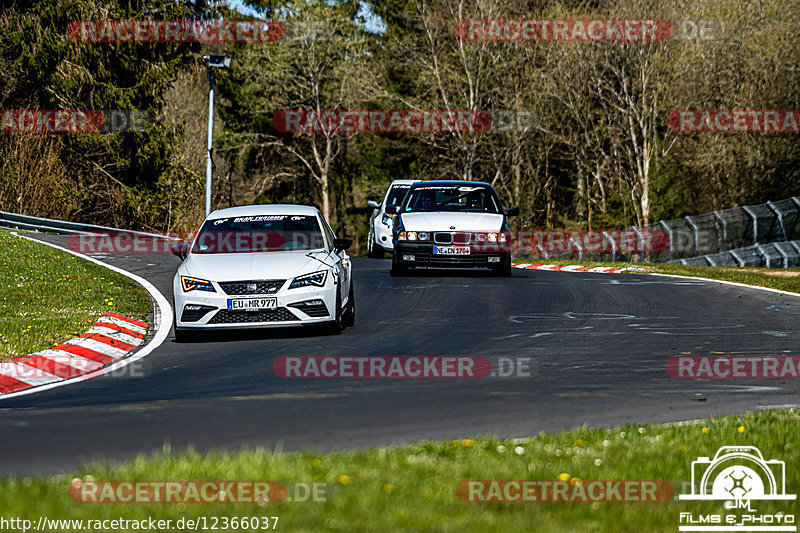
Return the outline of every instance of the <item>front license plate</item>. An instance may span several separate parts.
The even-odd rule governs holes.
[[[277,298],[273,297],[269,298],[259,298],[237,299],[228,299],[228,310],[232,310],[257,311],[265,309],[275,309],[277,306]]]
[[[470,255],[470,247],[450,246],[433,246],[433,254],[438,255]]]

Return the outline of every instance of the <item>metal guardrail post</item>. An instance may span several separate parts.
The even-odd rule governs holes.
[[[662,227],[664,227],[667,232],[669,236],[669,261],[673,261],[674,257],[674,239],[673,230],[666,224],[664,220],[659,221],[659,223]]]
[[[611,244],[612,252],[612,256],[611,261],[614,262],[616,261],[617,249],[617,245],[613,238],[609,235],[609,233],[604,231],[603,234],[604,238],[608,240]]]
[[[693,256],[696,257],[698,256],[699,248],[699,228],[692,220],[690,216],[686,216],[685,219],[689,225],[693,228],[694,232],[694,252]]]
[[[772,201],[767,201],[766,203],[771,210],[775,213],[780,227],[781,235],[783,241],[787,241],[789,237],[785,226],[782,212],[774,205]]]
[[[581,261],[583,260],[583,249],[580,244],[575,238],[576,237],[571,237],[569,242],[575,245],[578,250],[578,260]]]
[[[744,211],[753,218],[753,245],[758,244],[758,218],[754,211],[748,206],[742,206],[743,211]]]
[[[718,220],[720,220],[722,224],[723,232],[721,251],[727,251],[727,232],[728,226],[727,222],[718,210],[715,210],[714,213]]]

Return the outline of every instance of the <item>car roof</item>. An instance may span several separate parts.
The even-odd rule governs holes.
[[[419,181],[420,180],[406,179],[396,179],[398,180],[393,180],[390,186],[390,187],[396,185],[410,185]]]
[[[269,215],[307,215],[312,216],[317,213],[317,209],[313,206],[290,204],[265,204],[263,205],[255,205],[241,206],[216,210],[207,217],[209,219],[214,219],[226,217]]]
[[[457,180],[432,180],[428,181],[424,181],[414,182],[420,185],[429,186],[481,186],[488,187],[493,189],[492,185],[486,182],[471,181]]]

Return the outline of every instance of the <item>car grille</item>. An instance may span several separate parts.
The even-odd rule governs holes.
[[[251,280],[249,281],[219,282],[220,286],[225,293],[229,295],[244,295],[267,294],[272,294],[277,292],[282,287],[286,280]]]
[[[434,235],[434,242],[438,244],[450,244],[463,245],[471,243],[471,234],[467,233],[436,232]]]
[[[208,324],[232,324],[245,323],[268,322],[274,322],[295,321],[300,320],[286,308],[278,308],[270,310],[261,310],[257,312],[220,310],[211,318]]]
[[[488,262],[488,256],[484,255],[456,256],[458,255],[438,255],[415,253],[415,258],[414,265],[424,266],[428,265],[433,266],[437,265],[490,266]]]

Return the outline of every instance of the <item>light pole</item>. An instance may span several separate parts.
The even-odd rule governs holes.
[[[206,184],[206,206],[205,213],[207,217],[211,211],[211,192],[212,170],[212,159],[213,121],[214,109],[213,105],[214,101],[215,73],[215,68],[229,69],[231,60],[227,57],[216,55],[209,55],[202,58],[208,62],[208,69],[210,85],[209,94],[209,111],[208,124],[207,147]]]

